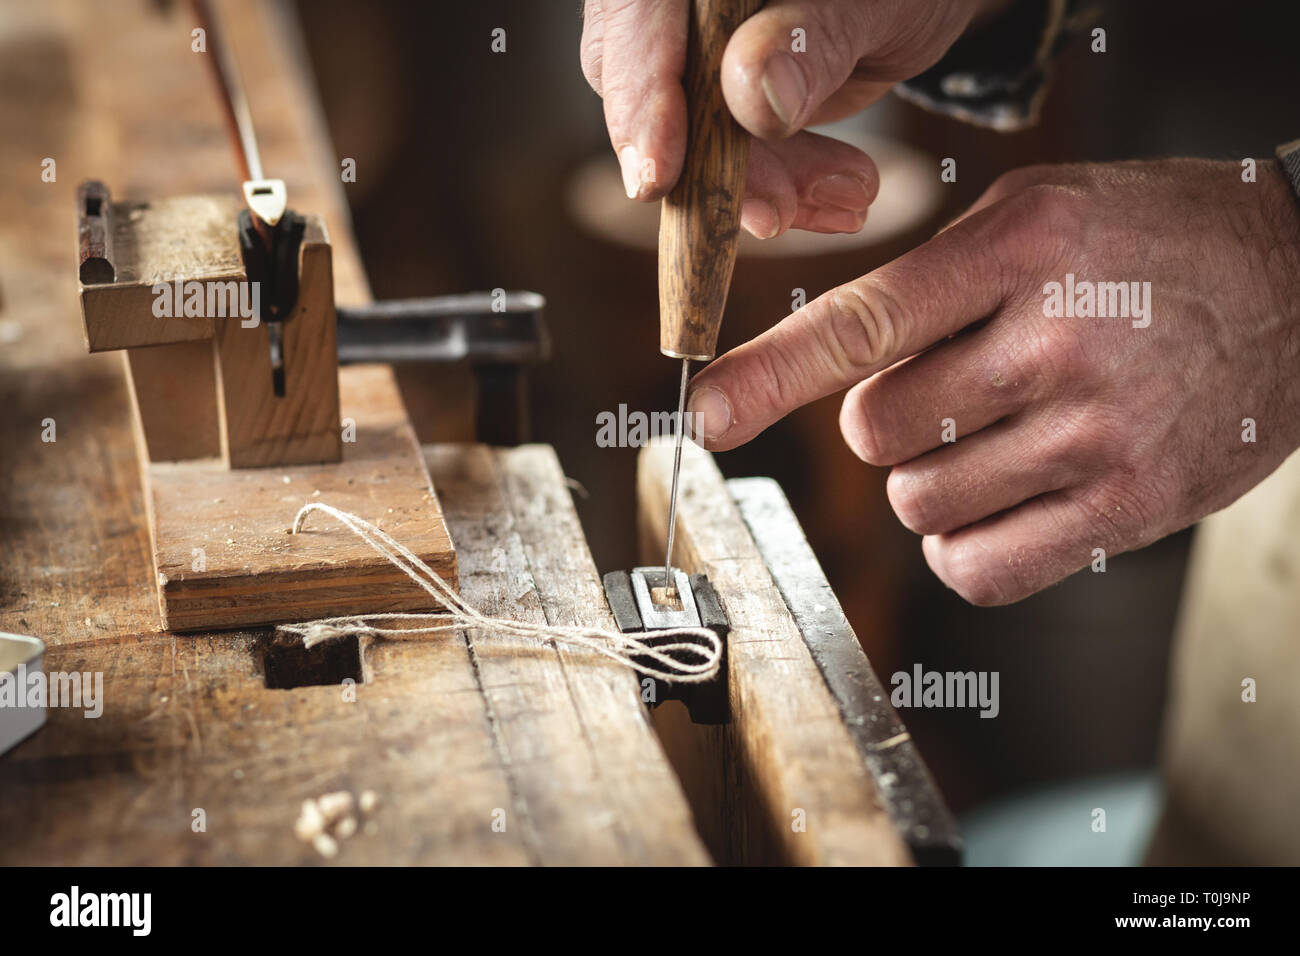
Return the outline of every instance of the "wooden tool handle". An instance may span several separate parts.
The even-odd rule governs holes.
[[[719,69],[725,47],[736,28],[762,6],[762,0],[692,0],[689,16],[687,57],[684,78],[688,115],[686,155],[683,170],[673,190],[662,202],[659,241],[659,291],[662,353],[674,357],[705,361],[713,359],[736,256],[740,215],[747,170],[749,134],[737,124],[724,102]]]

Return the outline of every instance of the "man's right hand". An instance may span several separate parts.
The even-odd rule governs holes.
[[[759,238],[771,238],[792,227],[825,233],[854,232],[861,228],[878,187],[877,171],[869,156],[847,144],[805,131],[803,127],[833,121],[860,111],[884,95],[896,82],[915,76],[938,61],[975,16],[1005,0],[774,0],[735,31],[722,62],[723,93],[733,115],[756,139],[751,149],[742,227]],[[580,59],[585,76],[604,101],[605,120],[629,197],[644,201],[659,199],[671,190],[683,166],[687,120],[682,78],[686,44],[688,0],[586,0]]]

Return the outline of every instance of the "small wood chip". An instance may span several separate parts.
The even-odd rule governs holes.
[[[340,790],[304,801],[293,831],[299,839],[310,843],[323,857],[332,858],[338,854],[341,841],[350,839],[362,828],[367,835],[376,832],[377,828],[373,820],[366,820],[363,825],[353,811],[355,803],[363,816],[370,814],[378,805],[379,799],[374,790],[363,791],[355,801],[351,792]]]
[[[310,799],[303,802],[299,818],[295,824],[294,832],[297,837],[305,842],[311,841],[323,833],[326,821],[316,801]]]
[[[353,807],[354,802],[352,794],[347,791],[337,791],[320,797],[317,802],[327,823],[331,823],[350,812]]]
[[[332,858],[336,856],[338,852],[338,844],[332,837],[325,833],[318,833],[312,841],[314,847],[323,857]]]

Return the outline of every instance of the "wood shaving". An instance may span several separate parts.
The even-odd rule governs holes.
[[[340,852],[340,842],[350,839],[362,828],[367,835],[377,832],[377,824],[372,820],[360,821],[354,812],[354,806],[359,810],[361,818],[368,817],[378,806],[379,798],[374,790],[365,790],[355,799],[350,791],[340,790],[304,800],[294,828],[295,837],[311,845],[323,858],[332,859]]]

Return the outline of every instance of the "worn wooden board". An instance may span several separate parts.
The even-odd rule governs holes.
[[[88,351],[95,352],[212,339],[216,328],[212,316],[187,316],[182,309],[172,308],[172,315],[155,316],[156,284],[172,285],[176,280],[221,283],[242,282],[245,277],[239,249],[235,217],[241,204],[233,187],[228,195],[202,196],[159,196],[146,200],[134,199],[112,202],[113,259],[116,275],[114,282],[83,287],[81,298],[83,326]]]
[[[704,864],[709,859],[691,824],[690,811],[643,711],[633,674],[595,655],[517,643],[487,631],[423,641],[363,643],[359,682],[274,690],[264,685],[269,635],[259,631],[193,636],[121,631],[123,620],[104,613],[89,624],[97,639],[51,640],[46,669],[103,674],[103,716],[88,720],[79,709],[53,709],[48,726],[0,760],[0,864],[287,864],[320,862],[320,857],[291,833],[301,800],[329,791],[374,789],[381,799],[372,830],[343,843],[338,862],[350,864]],[[606,612],[558,463],[543,446],[495,452],[482,446],[445,446],[427,452],[465,563],[464,596],[486,611],[535,620],[601,620]],[[0,627],[42,634],[80,609],[32,606],[0,612]],[[81,575],[101,607],[115,603],[108,568]]]
[[[683,450],[675,564],[691,573],[707,573],[728,615],[732,723],[725,727],[692,726],[681,706],[667,701],[655,711],[656,726],[688,793],[710,850],[719,862],[872,865],[903,865],[912,861],[832,695],[710,455],[689,442]],[[671,444],[656,444],[641,451],[638,474],[638,519],[643,558],[648,563],[661,559],[665,539],[673,453]]]
[[[272,623],[365,612],[422,610],[429,606],[429,596],[411,586],[406,575],[333,520],[317,516],[301,535],[289,534],[296,511],[304,504],[320,500],[367,520],[398,538],[454,587],[457,565],[451,539],[390,369],[385,366],[355,366],[344,370],[343,387],[346,415],[355,428],[355,440],[343,443],[344,458],[338,463],[231,470],[219,459],[155,463],[148,467],[149,496],[162,627],[177,630],[210,629]]]
[[[689,809],[643,709],[635,675],[625,667],[586,649],[541,646],[519,638],[476,632],[470,635],[470,650],[530,847],[538,860],[551,864],[628,863],[699,865],[710,860],[694,830]],[[527,446],[494,454],[481,447],[451,446],[431,452],[430,469],[446,500],[446,513],[462,553],[462,595],[487,614],[541,622],[614,627],[595,567],[588,552],[559,463],[548,446]]]
[[[0,864],[292,864],[322,859],[291,833],[301,800],[329,791],[374,789],[381,797],[373,828],[345,843],[337,861],[346,864],[472,864],[708,862],[685,802],[625,674],[542,647],[523,656],[486,634],[424,642],[368,643],[357,651],[358,683],[272,689],[265,686],[269,633],[250,630],[180,636],[159,631],[150,542],[121,361],[85,352],[77,301],[73,190],[80,178],[103,177],[122,195],[205,193],[227,187],[236,176],[208,78],[193,60],[184,3],[161,15],[148,3],[117,10],[113,31],[86,31],[94,5],[66,0],[18,0],[0,16],[0,85],[26,95],[0,98],[0,173],[11,186],[0,193],[0,321],[8,323],[0,353],[0,539],[0,629],[38,635],[47,642],[46,670],[103,674],[102,716],[56,707],[46,728],[0,759]],[[517,472],[549,457],[544,449],[502,454],[474,447],[439,451],[433,458],[453,536],[464,541],[462,593],[482,603],[498,600],[540,617],[600,614],[555,581],[556,568],[572,569],[586,552],[553,457],[527,490]],[[262,140],[264,163],[287,180],[293,205],[325,214],[331,235],[339,299],[363,302],[367,296],[330,151],[278,5],[243,0],[223,4],[247,82],[258,90],[255,119],[275,132]],[[58,182],[40,181],[41,158],[58,159]],[[46,418],[54,422],[56,441],[41,440]]]
[[[769,478],[730,479],[726,486],[835,702],[895,826],[917,863],[928,865],[956,865],[961,861],[962,843],[955,823],[916,745],[866,656],[781,488]]]

